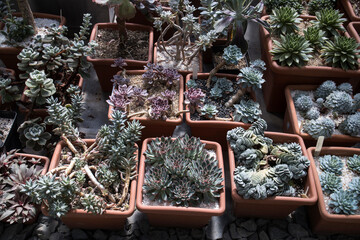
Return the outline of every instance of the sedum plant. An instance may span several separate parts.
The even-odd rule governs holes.
[[[298,23],[299,25],[302,20],[299,16],[299,15],[295,9],[287,6],[279,8],[273,10],[271,15],[269,16],[271,28],[274,32],[274,33],[278,35],[282,34],[284,35],[297,32],[299,29],[297,25]]]
[[[35,180],[40,176],[43,166],[40,159],[30,158],[31,159],[15,155],[17,150],[13,150],[7,153],[1,153],[0,158],[0,193],[1,191],[0,200],[0,221],[5,221],[11,224],[16,223],[24,223],[34,219],[36,215],[37,208],[34,203],[29,197],[22,193],[23,188],[23,184],[27,181]]]
[[[127,122],[126,114],[120,111],[114,111],[112,115],[111,124],[102,126],[96,136],[94,143],[87,145],[85,141],[81,139],[79,131],[74,125],[73,113],[70,106],[64,107],[57,99],[51,98],[47,100],[49,116],[46,121],[56,126],[54,132],[60,136],[68,150],[66,154],[61,157],[62,161],[59,166],[51,170],[44,176],[36,180],[30,180],[25,183],[23,191],[37,203],[43,202],[48,206],[50,216],[56,217],[60,217],[66,214],[69,210],[79,208],[95,214],[102,214],[106,209],[120,210],[122,211],[128,209],[129,193],[130,183],[136,176],[136,169],[137,159],[135,142],[139,141],[142,127],[138,121]]]
[[[47,142],[51,137],[50,133],[46,132],[46,125],[43,121],[42,123],[40,116],[39,118],[37,118],[26,121],[23,122],[18,129],[19,134],[20,136],[20,140],[24,146],[25,144],[27,148],[29,148],[38,151],[42,150],[45,146]]]
[[[198,207],[202,203],[209,203],[214,202],[220,197],[220,193],[223,189],[222,169],[218,168],[218,161],[209,151],[205,149],[205,144],[201,143],[200,138],[190,137],[186,135],[182,138],[172,139],[168,137],[157,138],[150,142],[144,154],[147,167],[145,174],[143,189],[146,196],[153,201],[169,203],[175,206]]]
[[[312,57],[311,54],[313,52],[313,48],[310,46],[310,42],[303,36],[292,33],[293,34],[288,34],[284,36],[282,34],[280,37],[282,42],[276,41],[278,40],[273,40],[275,45],[270,52],[273,56],[273,60],[277,61],[281,66],[288,66],[290,67],[295,66],[300,67],[305,65],[309,60]]]
[[[325,9],[321,9],[320,11],[315,13],[317,19],[312,21],[313,25],[324,31],[325,31],[326,37],[338,36],[339,35],[339,31],[345,31],[345,29],[342,24],[346,21],[346,18],[342,18],[343,14],[338,11],[340,10],[326,8]]]
[[[326,63],[336,68],[341,68],[345,70],[354,70],[358,69],[359,64],[358,63],[358,58],[360,58],[359,54],[360,50],[358,50],[359,45],[354,38],[348,38],[345,36],[336,36],[333,41],[330,40],[326,42],[322,49],[321,57],[325,58]]]
[[[238,127],[227,132],[227,139],[231,147],[234,152],[236,168],[234,172],[234,179],[238,194],[245,198],[264,199],[268,197],[277,195],[294,196],[295,190],[291,180],[294,179],[300,179],[306,176],[310,162],[302,153],[300,145],[296,143],[273,144],[272,140],[264,136],[264,132],[267,126],[266,122],[262,119],[258,119],[248,130]]]

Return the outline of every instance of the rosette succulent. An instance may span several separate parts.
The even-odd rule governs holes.
[[[354,154],[353,156],[348,158],[347,163],[348,168],[355,172],[360,173],[360,155],[358,155]]]
[[[342,171],[343,165],[344,165],[342,161],[338,156],[332,155],[325,155],[319,158],[320,166],[321,169],[326,172],[330,172],[336,174],[336,175],[340,175]]]
[[[261,85],[266,81],[263,78],[263,73],[257,69],[252,67],[246,67],[241,69],[239,74],[238,75],[239,78],[237,82],[239,85],[240,83],[243,88],[252,88],[253,90],[260,89],[261,89]]]
[[[323,172],[319,177],[322,188],[322,189],[326,194],[330,194],[339,190],[342,188],[341,180],[340,177],[335,174],[331,172]]]
[[[41,122],[41,118],[34,118],[36,119],[29,120],[22,123],[18,129],[18,130],[22,144],[26,145],[26,147],[30,148],[36,151],[39,151],[46,147],[45,146],[47,142],[51,137],[51,134],[48,132],[46,132],[46,126],[44,122]]]
[[[342,18],[343,14],[338,11],[340,10],[334,9],[325,8],[315,13],[316,19],[317,20],[312,21],[313,25],[324,31],[325,31],[326,37],[338,36],[340,31],[345,31],[345,29],[342,24],[346,21],[346,18]]]
[[[235,111],[233,113],[233,120],[238,122],[251,123],[252,123],[259,119],[262,113],[260,109],[260,104],[250,99],[251,100],[241,100],[239,104],[234,104]]]
[[[333,91],[332,93],[327,96],[325,101],[324,104],[325,107],[332,110],[332,111],[337,112],[341,114],[351,113],[353,110],[353,100],[351,96],[347,93],[343,91]]]
[[[226,62],[226,64],[238,64],[238,63],[244,56],[242,53],[240,48],[235,45],[229,45],[229,46],[225,48],[223,53],[222,57]]]
[[[330,138],[333,133],[335,129],[335,125],[334,121],[328,118],[326,118],[320,117],[319,119],[306,121],[303,126],[303,130],[311,136],[317,140],[320,136],[324,136],[326,138]]]
[[[218,112],[217,107],[214,105],[209,104],[205,104],[205,105],[201,107],[200,112],[201,110],[200,115],[203,116],[208,119],[215,119],[216,116]]]
[[[326,80],[328,81],[323,82],[316,90],[314,94],[314,95],[316,99],[320,98],[324,99],[334,91],[337,89],[335,82],[330,80]]]
[[[350,215],[355,213],[355,212],[358,208],[358,202],[357,195],[354,193],[350,191],[342,190],[338,190],[340,191],[335,192],[330,195],[329,207],[337,214],[343,214]]]
[[[299,18],[299,15],[296,10],[290,7],[286,6],[284,7],[278,8],[273,10],[271,15],[269,16],[271,28],[273,29],[274,33],[279,35],[282,34],[284,35],[292,33],[297,32],[299,29],[297,25],[301,22],[302,18]]]
[[[344,134],[346,134],[352,136],[356,136],[360,135],[360,112],[356,112],[355,114],[349,115],[348,115],[344,121],[340,123],[339,127],[338,127],[340,131]]]
[[[34,70],[34,71],[30,73],[30,78],[26,80],[25,84],[29,88],[23,92],[28,97],[30,97],[31,101],[39,105],[44,105],[45,103],[46,98],[47,98],[55,94],[56,90],[55,86],[53,82],[53,79],[47,77],[44,71]]]

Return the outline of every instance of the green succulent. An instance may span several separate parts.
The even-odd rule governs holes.
[[[214,119],[216,116],[218,112],[217,107],[214,105],[209,104],[205,104],[201,109],[200,115],[203,116],[208,119]]]
[[[339,35],[339,31],[345,31],[345,29],[342,24],[346,21],[346,18],[342,18],[343,14],[338,11],[340,10],[324,8],[326,9],[321,9],[320,11],[315,13],[317,19],[312,21],[313,25],[324,31],[326,35],[324,36],[328,37],[337,36]]]
[[[355,172],[360,173],[360,155],[354,154],[353,156],[348,158],[347,163],[348,168]]]
[[[303,126],[303,131],[309,134],[312,138],[317,139],[321,136],[323,136],[326,138],[330,138],[332,135],[335,129],[335,125],[334,121],[328,118],[317,118],[319,119],[306,121]]]
[[[320,175],[320,181],[322,189],[328,195],[341,189],[342,187],[341,181],[340,177],[333,173],[329,172],[325,172]]]
[[[302,20],[299,16],[299,15],[296,10],[290,7],[283,7],[272,10],[272,15],[269,16],[270,20],[270,25],[276,35],[284,34],[284,35],[297,32],[299,29],[297,25],[298,23],[299,25]]]
[[[12,81],[10,78],[1,78],[0,76],[0,93],[1,101],[4,105],[4,103],[9,103],[20,100],[21,96],[21,95],[19,92],[19,88],[15,85],[11,85]]]
[[[251,100],[241,100],[239,104],[234,104],[235,111],[233,113],[233,120],[238,122],[251,123],[255,122],[258,118],[259,119],[262,112],[260,109],[260,104],[250,99]]]
[[[254,67],[245,67],[241,69],[239,75],[238,73],[239,80],[238,78],[237,84],[242,84],[240,85],[244,88],[252,88],[254,91],[262,88],[262,84],[266,81],[263,78],[263,73],[256,68]]]
[[[300,15],[304,8],[301,1],[299,0],[264,0],[264,6],[265,4],[267,14],[271,14],[271,12],[275,9],[283,7],[290,7],[296,10]]]
[[[344,165],[342,161],[338,156],[332,155],[325,155],[319,158],[320,166],[321,169],[326,172],[330,172],[336,174],[336,175],[340,175],[342,172],[343,165]]]
[[[30,78],[26,80],[25,84],[29,89],[25,90],[24,94],[32,99],[31,100],[31,101],[39,105],[44,105],[47,98],[55,94],[56,90],[55,86],[53,82],[53,79],[49,78],[47,78],[45,73],[44,71],[34,70],[34,71],[30,73]]]
[[[270,52],[273,56],[273,60],[277,61],[281,66],[296,66],[300,67],[306,65],[306,64],[312,56],[313,49],[310,45],[310,42],[300,35],[292,33],[293,34],[281,35],[281,42],[274,40],[275,45]]]
[[[355,214],[355,212],[358,208],[358,201],[357,196],[355,193],[348,191],[342,190],[338,190],[340,191],[335,192],[330,195],[329,207],[333,210],[335,214],[343,214],[348,215]]]
[[[310,15],[315,15],[316,13],[317,12],[323,9],[334,9],[335,7],[335,1],[333,0],[310,0],[308,4],[308,11]]]
[[[231,64],[238,64],[238,63],[244,56],[242,53],[240,48],[235,45],[229,45],[229,46],[225,48],[222,56],[226,63],[230,65]]]
[[[330,40],[325,42],[325,44],[322,49],[321,57],[325,58],[326,63],[333,67],[337,68],[341,68],[345,70],[354,70],[358,69],[358,64],[359,52],[358,48],[360,45],[354,38],[348,38],[345,36],[336,36],[333,41]]]
[[[327,38],[325,36],[325,32],[317,27],[316,26],[312,26],[305,29],[304,30],[304,35],[305,39],[309,41],[314,49],[318,48],[324,43]]]
[[[36,151],[39,151],[46,147],[45,146],[47,142],[51,137],[50,133],[46,132],[46,127],[45,123],[41,122],[41,118],[34,118],[36,119],[29,120],[22,123],[18,129],[18,130],[20,137],[20,141],[27,147],[32,149]]]

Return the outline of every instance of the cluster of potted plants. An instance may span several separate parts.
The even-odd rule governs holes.
[[[357,176],[348,189],[335,189],[340,180],[333,176],[318,177],[318,171],[328,171],[323,166],[336,164],[329,169],[338,169],[341,159],[330,156],[326,163],[312,156],[311,147],[307,152],[305,145],[315,145],[315,139],[325,137],[325,144],[351,145],[359,142],[360,128],[358,81],[360,74],[358,68],[359,44],[347,34],[343,25],[346,21],[335,2],[311,0],[304,6],[298,1],[266,0],[253,6],[251,0],[201,1],[200,8],[188,0],[169,2],[165,8],[158,1],[94,0],[94,2],[114,8],[116,23],[97,23],[92,30],[89,43],[87,37],[90,32],[91,16],[85,13],[79,33],[69,38],[63,17],[59,18],[58,24],[41,28],[28,6],[20,6],[22,19],[12,12],[9,0],[2,7],[7,12],[2,18],[2,34],[6,40],[4,44],[15,45],[17,66],[0,71],[1,108],[14,110],[21,114],[24,120],[18,127],[19,138],[24,150],[52,157],[49,165],[39,157],[20,155],[11,151],[0,157],[1,175],[0,190],[5,193],[1,198],[0,219],[11,222],[30,221],[35,218],[39,204],[44,215],[60,218],[68,227],[114,229],[123,227],[127,217],[133,214],[135,207],[146,214],[151,224],[159,226],[198,227],[206,225],[211,217],[225,212],[225,174],[221,146],[226,147],[229,156],[231,191],[235,216],[283,218],[299,206],[308,205],[320,210],[333,208],[322,221],[323,212],[316,217],[315,230],[322,231],[328,216],[345,213],[354,213],[359,190]],[[84,109],[82,87],[91,63],[93,64],[103,91],[110,92],[108,116],[110,122],[99,129],[94,139],[84,139],[78,127]],[[289,103],[283,128],[295,134],[266,132],[267,124],[261,117],[260,103],[256,102],[255,93],[262,88],[268,111],[284,111],[285,97]],[[259,23],[264,58],[251,61],[247,53],[248,44],[244,37],[249,20]],[[174,128],[184,121],[191,127],[192,136],[171,138]],[[210,73],[203,73],[203,58],[214,52],[216,60]],[[359,157],[353,154],[343,161],[358,175]],[[134,16],[141,16],[153,21],[143,21],[146,25],[131,22]],[[337,231],[359,231],[340,222]],[[20,200],[27,200],[21,212],[12,210]],[[0,55],[6,64],[12,64],[10,57]],[[43,167],[42,177],[36,166],[41,163]],[[4,143],[6,138],[1,128],[0,139]],[[19,181],[14,176],[20,174],[27,175]],[[324,201],[330,198],[329,207],[324,207]],[[311,82],[317,86],[297,86]]]

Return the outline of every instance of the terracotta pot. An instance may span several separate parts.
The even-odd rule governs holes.
[[[102,214],[97,214],[89,213],[84,210],[80,209],[70,210],[65,216],[61,217],[61,221],[70,228],[95,229],[122,229],[125,224],[127,217],[131,216],[135,209],[136,185],[137,181],[132,179],[130,187],[130,194],[129,209],[125,211],[113,210],[107,210]],[[52,157],[50,166],[48,171],[50,171],[58,166],[60,159],[61,149],[66,146],[65,142],[61,141],[56,145],[54,153]],[[41,209],[44,215],[48,216],[48,211],[47,207],[43,202]],[[89,145],[94,143],[95,139],[83,139]],[[138,158],[138,152],[136,152],[137,156]]]
[[[237,192],[234,180],[235,160],[233,151],[228,143],[231,189],[231,193],[234,204],[234,214],[238,217],[249,217],[272,218],[284,218],[298,207],[306,205],[313,205],[317,202],[317,197],[313,175],[312,166],[310,165],[305,181],[305,189],[308,189],[308,194],[309,198],[278,196],[270,197],[264,200],[246,199],[242,198]],[[265,136],[273,139],[274,143],[286,143],[295,142],[300,144],[304,155],[307,156],[306,148],[302,139],[298,135],[272,132],[265,132]]]
[[[227,146],[226,136],[228,131],[234,128],[238,127],[242,127],[247,129],[252,125],[241,122],[232,121],[212,120],[191,120],[191,116],[190,112],[186,112],[186,120],[187,124],[191,127],[191,132],[192,136],[200,137],[202,139],[206,139],[220,143],[222,147],[226,148]],[[237,75],[223,74],[215,74],[216,77],[224,77],[234,82],[236,81]],[[198,79],[208,79],[209,73],[198,73]],[[188,74],[186,78],[186,83],[192,78],[192,74]],[[251,99],[256,100],[255,93],[251,90]],[[186,106],[186,110],[190,110],[187,104]],[[189,89],[185,85],[185,90]],[[211,129],[211,131],[208,130]]]
[[[200,51],[198,56],[199,60],[199,66],[198,73],[201,73],[203,70],[202,62],[203,62],[202,58],[202,54]],[[154,63],[157,63],[157,41],[154,46]],[[179,73],[185,78],[187,74],[193,73],[191,72],[193,71],[178,70]]]
[[[315,146],[317,141],[317,140],[313,138],[307,133],[301,132],[298,124],[298,120],[294,103],[294,101],[291,95],[291,91],[297,90],[308,91],[313,91],[317,89],[319,85],[290,85],[285,88],[285,94],[287,105],[284,122],[284,132],[288,132],[296,134],[303,138],[304,142],[305,142],[306,146]],[[329,146],[333,145],[338,146],[351,146],[355,144],[360,142],[360,138],[342,134],[333,134],[332,137],[328,138],[324,140],[324,145]]]
[[[87,60],[92,63],[97,74],[101,87],[102,91],[111,92],[113,83],[110,81],[115,74],[120,70],[115,67],[111,67],[115,59],[111,58],[106,58],[102,59],[98,58],[94,58],[88,55]],[[125,59],[127,65],[126,69],[142,69],[148,63],[152,63],[154,36],[153,28],[149,26],[131,23],[126,23],[126,29],[134,31],[137,30],[147,32],[149,32],[149,43],[148,60],[139,60]],[[94,25],[90,38],[90,42],[91,41],[96,39],[98,29],[117,29],[117,23],[98,23]]]
[[[23,157],[26,159],[32,159],[30,158],[40,159],[42,163],[44,166],[42,172],[41,170],[41,175],[45,175],[47,171],[49,166],[49,162],[50,162],[48,158],[43,156],[30,154],[20,153],[15,153],[15,155],[14,157],[10,158],[12,159],[16,156],[17,157]],[[35,205],[36,209],[36,214],[34,218],[28,221],[24,222],[24,224],[29,225],[35,223],[40,212],[40,205]],[[1,221],[2,222],[6,222],[7,218]]]
[[[141,137],[141,141],[147,138],[161,136],[171,136],[174,130],[177,125],[181,124],[183,118],[182,114],[175,119],[157,120],[150,119],[146,117],[133,117],[129,120],[137,120],[145,127],[142,131]],[[184,88],[183,77],[181,76],[179,80],[179,106],[178,111],[183,111],[183,104],[184,94],[183,96]],[[125,72],[128,75],[141,75],[147,71],[143,70],[129,70]],[[109,105],[108,115],[108,119],[112,119],[111,115],[113,111],[113,107]]]
[[[155,138],[148,138],[143,142],[142,147],[138,180],[137,195],[136,205],[137,209],[146,214],[148,218],[149,222],[152,226],[171,227],[186,227],[197,228],[202,227],[208,223],[212,216],[221,216],[225,211],[225,181],[221,182],[224,187],[220,194],[219,203],[219,209],[213,209],[194,207],[161,206],[152,206],[143,204],[143,190],[142,188],[144,183],[145,169],[145,157],[144,153],[147,148],[147,144],[151,142]],[[219,163],[217,164],[222,170],[222,176],[225,180],[224,173],[224,167],[221,147],[218,143],[209,141],[202,141],[201,142],[206,144],[205,148],[214,150]]]
[[[17,55],[20,53],[23,48],[19,47],[0,47],[0,57],[4,62],[7,68],[10,68],[15,70],[17,76],[21,73],[18,69],[17,65],[20,61],[17,59]],[[66,21],[67,20],[63,17],[55,15],[43,13],[38,13],[34,12],[33,14],[35,18],[41,18],[54,19],[59,20],[61,26],[65,25]],[[1,31],[4,27],[4,23],[0,21],[0,29]],[[13,13],[14,16],[20,17],[22,13]]]
[[[309,219],[314,233],[323,233],[328,234],[335,233],[360,234],[360,215],[331,214],[326,210],[325,206],[324,197],[315,163],[314,158],[315,147],[311,147],[307,149],[309,158],[311,161],[314,177],[316,189],[319,199],[317,204],[308,209]],[[320,156],[329,154],[333,155],[342,156],[352,156],[355,154],[360,154],[360,149],[353,148],[337,147],[323,147],[320,152]]]
[[[360,16],[356,15],[354,11],[351,2],[350,4],[350,0],[341,0],[339,1],[345,12],[347,16],[350,20],[351,21],[360,21]]]
[[[286,107],[284,91],[287,85],[304,84],[320,84],[325,81],[330,79],[338,83],[348,82],[352,84],[354,89],[358,89],[360,86],[359,80],[360,76],[360,70],[351,70],[345,71],[339,68],[334,68],[327,66],[322,66],[286,67],[278,65],[276,61],[273,61],[273,58],[269,51],[271,50],[273,46],[269,32],[264,28],[260,26],[260,36],[262,51],[262,58],[266,63],[267,70],[263,73],[266,80],[262,88],[267,111],[272,112],[284,112]],[[309,16],[301,16],[302,19],[307,20],[313,20],[316,18]],[[265,16],[261,19],[267,20],[269,16]]]
[[[347,30],[350,36],[355,39],[359,44],[360,42],[360,35],[359,37],[360,31],[360,22],[350,22],[347,27]]]
[[[46,108],[35,108],[37,109],[33,109],[33,111],[31,115],[32,118],[41,117],[43,120],[47,115],[48,117],[48,113]],[[20,100],[25,103],[30,103],[30,99],[24,93],[28,88],[26,85],[25,87]],[[25,106],[19,106],[19,110],[22,114],[26,116],[30,110],[29,109],[24,107]],[[84,80],[82,76],[79,74],[78,73],[79,79],[78,87],[82,90]]]

